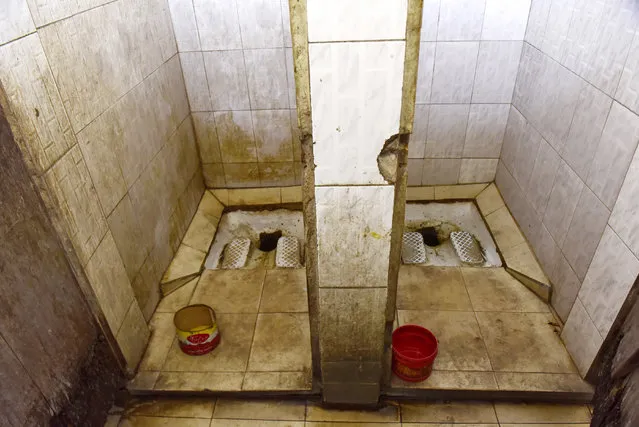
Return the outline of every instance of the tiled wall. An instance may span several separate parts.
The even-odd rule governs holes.
[[[375,384],[381,373],[394,195],[394,186],[389,184],[380,173],[377,160],[386,140],[399,132],[406,39],[407,1],[369,0],[308,0],[307,5],[312,124],[314,145],[316,222],[318,247],[317,266],[319,282],[319,335],[325,400],[331,402],[369,403],[378,400],[379,385]],[[357,375],[343,374],[357,371]]]
[[[18,0],[9,0],[9,5],[0,12],[0,80],[8,98],[7,110],[19,143],[37,181],[43,188],[45,198],[52,197],[55,207],[106,318],[130,366],[135,368],[149,335],[147,323],[159,299],[159,281],[191,219],[204,188],[199,166],[194,133],[189,116],[188,101],[166,0],[94,0],[85,2]]]
[[[301,180],[301,153],[297,131],[297,120],[289,17],[288,0],[169,0],[170,7],[203,169],[207,187],[260,187],[297,185]]]
[[[561,0],[533,0],[518,77],[505,135],[496,181],[505,200],[535,251],[554,287],[552,304],[566,324],[562,337],[583,375],[588,370],[639,272],[638,222],[636,213],[639,208],[639,161],[635,153],[639,139],[639,97],[639,38],[636,34],[639,23],[639,4],[632,0],[621,0],[568,2]]]
[[[518,69],[530,4],[530,0],[424,0],[414,129],[409,148],[408,185],[442,185],[491,182],[494,178]]]

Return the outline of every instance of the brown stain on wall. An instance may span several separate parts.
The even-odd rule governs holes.
[[[4,380],[0,384],[0,425],[45,425],[51,415],[60,412],[77,393],[76,385],[81,377],[80,367],[87,365],[98,337],[99,330],[67,259],[63,248],[26,166],[6,119],[0,107],[0,377]],[[104,362],[111,367],[106,375],[112,378],[122,378],[122,373],[117,369],[118,363],[105,340]],[[110,404],[109,391],[98,398],[105,404]],[[97,411],[95,416],[101,417],[107,413]]]

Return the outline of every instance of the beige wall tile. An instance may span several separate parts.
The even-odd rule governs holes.
[[[252,112],[252,117],[258,158],[260,162],[276,162],[293,161],[292,139],[289,110],[261,110]]]
[[[499,157],[510,109],[509,104],[475,104],[470,106],[470,110],[466,132],[463,153],[463,157],[482,157],[495,158]]]
[[[297,203],[302,202],[302,188],[298,186],[293,187],[281,187],[281,195],[282,203]]]
[[[108,228],[84,160],[77,144],[61,158],[45,175],[45,179],[57,202],[57,206],[66,225],[69,235],[82,264],[85,265],[100,243]]]
[[[639,256],[639,237],[636,232],[637,228],[637,219],[636,212],[639,212],[639,162],[638,157],[635,152],[635,156],[632,162],[609,220],[610,227],[614,230],[635,255]]]
[[[394,187],[390,186],[345,187],[315,187],[317,211],[317,234],[319,243],[318,254],[318,266],[319,282],[325,287],[387,287],[388,261],[392,220]],[[356,256],[356,263],[349,257],[335,257],[335,253],[350,253]],[[375,217],[367,214],[372,211],[376,211]]]
[[[35,26],[26,0],[8,0],[4,7],[0,13],[0,44],[3,44],[11,40],[16,39],[29,33],[35,31]]]
[[[219,219],[214,222],[211,221],[211,219],[201,212],[197,212],[193,218],[189,227],[186,232],[182,241],[184,244],[200,251],[207,253],[214,238],[217,227],[217,223]]]
[[[135,297],[142,312],[146,319],[150,320],[161,296],[159,283],[166,265],[170,260],[174,250],[166,244],[166,247],[156,246],[149,254],[145,260],[136,276],[132,279],[131,284]],[[160,255],[160,254],[167,253],[165,262]]]
[[[222,198],[228,202],[228,191],[224,192],[220,192],[218,189],[213,192],[209,191],[205,191],[200,200],[198,207],[198,211],[208,216],[212,221],[217,220],[218,222],[223,213],[224,209],[224,204],[220,201],[218,197]],[[225,193],[225,197],[223,194],[220,193]]]
[[[429,43],[421,42],[420,47],[418,67],[418,73],[416,93],[416,104],[427,104],[430,102],[432,85],[435,56],[436,43]],[[437,7],[439,10],[439,3]]]
[[[639,273],[639,262],[610,227],[607,225],[598,246],[579,293],[579,298],[602,337],[606,336]]]
[[[56,77],[61,96],[69,113],[71,122],[76,132],[81,129],[175,53],[176,49],[167,3],[160,0],[145,2],[126,0],[95,8],[42,28],[39,32],[49,62]],[[103,64],[110,64],[109,72],[103,72]]]
[[[222,159],[220,152],[219,142],[215,120],[214,113],[210,112],[193,112],[192,117],[193,123],[201,161],[203,164],[216,163],[220,163]]]
[[[279,0],[270,0],[266,1],[258,0],[251,0],[238,3],[238,11],[240,27],[242,38],[242,45],[244,49],[259,48],[270,48],[283,47],[283,23],[282,19],[281,6]]]
[[[506,263],[507,267],[542,283],[548,283],[548,279],[535,257],[527,242],[502,250],[502,254]]]
[[[224,169],[226,185],[229,188],[261,187],[258,163],[224,163]]]
[[[292,48],[286,48],[285,51],[286,66],[287,76],[288,90],[289,104],[290,108],[296,108],[296,89],[294,73],[294,64]],[[288,5],[281,1],[282,9],[286,9],[288,15]],[[288,18],[283,24],[288,27],[290,22]],[[290,32],[290,26],[289,28],[289,34]]]
[[[493,182],[495,177],[498,159],[462,159],[461,163],[459,179],[460,184],[476,183]]]
[[[57,92],[53,76],[48,64],[38,36],[34,34],[0,47],[0,81],[6,94],[11,114],[15,116],[20,135],[18,142],[27,145],[20,148],[31,158],[40,173],[46,170],[77,142],[63,106],[62,100]],[[7,22],[1,18],[2,23],[1,28],[14,31],[10,26],[4,26]],[[15,22],[16,25],[24,25],[19,22]],[[19,9],[14,13],[21,13]]]
[[[332,288],[321,288],[319,292],[320,316],[320,346],[323,356],[323,361],[344,361],[344,355],[348,354],[353,360],[378,361],[382,354],[383,344],[384,315],[387,293],[385,288],[342,289]],[[309,420],[314,419],[309,413]]]
[[[73,2],[69,2],[62,0],[47,2],[38,2],[31,0],[26,0],[30,7],[35,22],[37,26],[42,26],[46,24],[95,7],[108,2],[108,0],[90,0],[81,3]]]
[[[145,351],[150,334],[146,321],[139,308],[137,302],[133,300],[117,334],[116,339],[121,350],[126,360],[130,370],[135,370]]]
[[[429,111],[430,105],[416,104],[414,116],[413,129],[409,143],[409,152],[408,157],[412,159],[420,159],[424,158],[425,149],[428,131]]]
[[[578,297],[573,306],[567,321],[562,332],[561,337],[578,368],[581,375],[585,377],[603,343],[603,339],[588,313]]]
[[[545,213],[548,202],[559,168],[562,163],[559,156],[552,147],[546,141],[542,139],[538,151],[526,190],[526,196],[530,203],[540,216]]]
[[[263,187],[300,185],[300,181],[296,175],[296,163],[292,162],[284,162],[282,163],[259,163],[258,165],[260,177],[260,185]]]
[[[543,222],[558,244],[562,246],[566,236],[584,185],[578,176],[572,171],[568,165],[562,162],[559,167],[553,188],[550,194],[544,215]]]
[[[236,50],[222,50],[220,51],[205,51],[203,54],[212,105],[213,110],[245,110],[250,108],[249,97],[246,81],[246,75],[245,64],[242,51]]]
[[[407,187],[407,193],[406,197],[407,201],[433,200],[435,199],[434,191],[434,187]]]
[[[431,99],[431,103],[469,103],[471,100],[479,47],[479,43],[473,42],[438,42],[436,50]],[[458,20],[460,16],[457,16],[453,19]]]
[[[229,0],[194,0],[193,4],[194,6],[202,49],[206,51],[211,50],[241,49],[242,45],[238,15],[236,6],[236,2]]]
[[[221,163],[213,163],[209,164],[202,164],[202,171],[204,179],[205,184],[207,188],[222,188],[226,187],[226,182],[224,170],[224,165]]]
[[[584,187],[577,205],[562,248],[563,253],[581,281],[584,278],[610,215],[610,211],[606,207],[595,195],[588,187]]]
[[[229,190],[229,198],[228,202],[230,206],[252,205],[269,204],[277,204],[281,203],[280,187],[277,188],[249,189],[237,189]]]
[[[201,49],[200,41],[197,26],[195,12],[192,1],[186,0],[169,0],[168,2],[177,45],[179,52],[196,51]]]
[[[221,203],[225,206],[228,205],[228,189],[212,189],[207,191],[212,194]]]
[[[298,125],[297,109],[291,109],[290,112],[291,125],[292,135],[292,142],[294,157],[295,161],[302,161],[302,153],[300,135]]]
[[[181,52],[179,56],[182,68],[191,111],[207,111],[211,109],[211,95],[209,92],[209,86],[202,52]]]
[[[639,117],[629,110],[614,101],[605,125],[599,145],[592,162],[586,183],[602,202],[609,208],[613,207],[623,183],[624,178],[629,167],[639,139]]]
[[[417,159],[408,159],[407,166],[407,186],[420,186],[422,182],[422,178],[424,163],[425,160],[421,158]]]
[[[199,280],[199,276],[198,276],[178,289],[166,296],[162,298],[157,306],[156,313],[174,313],[185,306],[188,305],[197,283]],[[171,320],[172,322],[172,315]]]
[[[523,43],[520,41],[482,41],[480,44],[475,78],[472,95],[472,102],[477,103],[511,103],[513,92],[518,71]]]
[[[488,184],[468,184],[464,185],[440,186],[435,186],[435,200],[450,199],[474,199],[479,193],[485,189]]]
[[[130,280],[135,277],[147,256],[151,248],[151,242],[144,240],[141,228],[139,224],[131,203],[130,199],[127,194],[119,203],[107,219],[108,224]]]
[[[556,271],[558,262],[561,256],[561,249],[552,236],[544,224],[540,224],[537,235],[532,239],[531,244],[536,255],[540,265],[547,276],[553,277]]]
[[[476,201],[483,216],[485,217],[505,205],[500,193],[495,184],[494,183],[489,185],[487,188],[477,195]]]
[[[117,334],[124,319],[135,299],[123,264],[112,236],[108,233],[85,267],[86,274],[96,295],[98,302],[113,333]]]
[[[429,111],[429,122],[427,139],[425,149],[425,158],[457,158],[461,157],[464,147],[465,138],[470,106],[467,104],[460,104],[442,105],[431,105]]]
[[[577,297],[581,284],[579,279],[562,253],[557,263],[557,267],[554,274],[551,278],[553,289],[551,300],[551,304],[563,322],[566,322],[571,309]]]
[[[224,163],[249,163],[257,161],[256,149],[253,125],[250,111],[215,112],[215,120],[222,159]]]
[[[275,49],[244,49],[244,55],[250,100],[250,105],[252,109],[286,109],[290,107],[289,102],[287,76],[285,54],[283,47]]]
[[[586,85],[580,95],[570,129],[561,153],[563,158],[580,177],[584,182],[587,178],[589,170],[599,143],[604,126],[612,104],[612,99],[591,85]]]
[[[457,184],[461,165],[461,159],[424,159],[423,166],[422,185],[442,185]]]
[[[165,272],[161,282],[164,283],[195,273],[199,272],[206,256],[206,253],[185,245],[180,245],[173,260]]]

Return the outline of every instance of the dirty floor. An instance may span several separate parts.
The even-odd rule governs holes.
[[[128,386],[131,391],[177,391],[212,390],[217,391],[310,390],[312,381],[310,332],[305,269],[276,269],[256,268],[236,270],[205,270],[201,276],[169,295],[161,301],[150,323],[152,334],[149,344],[136,376]],[[177,343],[173,321],[174,312],[187,304],[208,304],[214,309],[222,339],[219,346],[208,355],[190,356],[183,354]]]
[[[588,393],[593,390],[580,376],[559,336],[560,326],[547,304],[540,299],[502,268],[480,268],[401,266],[397,302],[397,325],[416,324],[426,327],[435,334],[440,343],[432,377],[421,383],[407,383],[394,376],[391,386],[401,388],[535,391],[571,392]]]
[[[401,403],[387,402],[381,409],[373,411],[343,410],[326,409],[313,402],[297,401],[259,401],[216,399],[198,400],[178,400],[134,401],[123,411],[113,411],[104,427],[154,427],[158,426],[185,427],[245,427],[254,426],[277,427],[348,427],[367,426],[390,427],[427,425],[431,427],[451,427],[455,425],[466,427],[525,427],[588,427],[591,415],[588,405],[522,404],[481,402]]]

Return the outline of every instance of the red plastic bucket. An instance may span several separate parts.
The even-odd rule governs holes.
[[[405,325],[396,329],[392,335],[392,348],[393,352],[392,365],[393,372],[400,378],[406,381],[415,382],[423,381],[429,377],[432,371],[433,364],[438,352],[438,343],[436,338],[432,332],[418,325]]]

